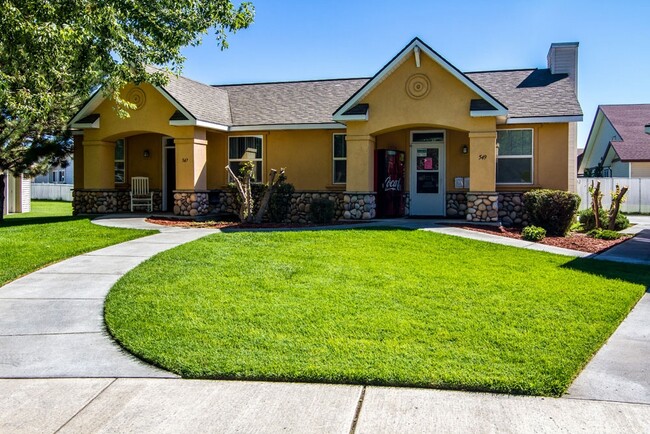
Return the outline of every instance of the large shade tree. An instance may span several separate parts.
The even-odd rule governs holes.
[[[227,0],[0,0],[0,200],[0,208],[4,200],[5,172],[33,174],[41,172],[50,165],[62,164],[71,149],[71,141],[65,125],[87,97],[98,88],[114,101],[115,107],[121,116],[127,116],[132,104],[120,98],[120,89],[129,82],[147,82],[157,85],[165,85],[170,73],[179,74],[185,59],[180,52],[183,47],[197,45],[209,31],[214,30],[216,42],[222,49],[227,47],[227,34],[247,27],[253,22],[254,8],[247,2],[236,5]],[[160,69],[146,68],[153,64]]]

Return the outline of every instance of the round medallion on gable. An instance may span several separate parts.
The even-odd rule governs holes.
[[[429,78],[424,74],[415,74],[408,78],[406,85],[406,92],[411,98],[416,99],[421,99],[425,97],[429,94],[431,88],[431,84]]]
[[[135,109],[138,110],[143,107],[146,101],[146,97],[144,91],[140,88],[134,86],[127,94],[126,100],[131,103],[135,105]]]

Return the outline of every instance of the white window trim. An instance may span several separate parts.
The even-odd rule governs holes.
[[[347,181],[347,173],[346,174],[346,182],[335,182],[335,161],[346,161],[346,169],[347,167],[347,145],[346,134],[342,133],[336,133],[332,135],[332,185],[346,185]],[[343,136],[345,140],[345,157],[335,157],[335,144],[336,136]],[[347,172],[347,168],[346,171]]]
[[[535,150],[535,132],[534,128],[510,128],[506,129],[500,129],[496,132],[503,131],[531,131],[531,155],[509,155],[499,156],[498,148],[495,162],[498,166],[498,159],[504,159],[530,158],[531,162],[531,182],[496,182],[496,185],[510,185],[514,186],[519,185],[534,185],[535,177],[535,156],[534,158]],[[495,179],[496,177],[496,168],[495,166]]]
[[[127,184],[127,167],[126,163],[127,155],[127,146],[126,139],[124,138],[119,138],[121,139],[116,139],[115,143],[115,147],[117,147],[117,143],[121,140],[123,144],[124,149],[123,150],[123,158],[122,160],[118,160],[114,158],[114,184]],[[119,163],[117,162],[122,162],[124,165],[124,181],[120,183],[115,178],[115,163]],[[114,150],[114,154],[115,156],[115,152]]]
[[[258,180],[254,180],[253,182],[258,183],[263,183],[265,174],[264,151],[265,147],[264,142],[264,135],[229,135],[227,139],[226,154],[227,161],[229,167],[231,162],[244,162],[248,161],[257,162],[257,161],[261,162],[261,173],[262,179]],[[231,159],[229,149],[230,151],[230,138],[245,138],[250,137],[259,138],[261,141],[261,151],[262,157],[259,159],[254,159],[250,160],[246,159]],[[228,173],[227,182],[233,182],[233,181]]]

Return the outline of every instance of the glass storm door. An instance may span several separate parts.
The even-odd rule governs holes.
[[[445,180],[444,176],[445,160],[444,155],[445,145],[443,132],[413,132],[412,136],[411,153],[410,212],[412,216],[445,216]]]

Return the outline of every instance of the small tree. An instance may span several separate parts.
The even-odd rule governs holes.
[[[612,200],[609,211],[606,216],[608,220],[607,225],[609,230],[615,230],[616,220],[620,210],[620,204],[625,201],[625,196],[628,190],[628,186],[620,187],[617,183],[615,191],[611,193]],[[594,186],[593,181],[588,190],[592,200],[591,207],[593,211],[595,222],[594,229],[602,229],[605,223],[600,218],[600,211],[603,209],[602,202],[603,193],[600,189],[600,181],[597,181],[595,187]]]
[[[620,208],[620,204],[625,201],[625,196],[628,190],[628,186],[624,186],[621,188],[617,183],[615,191],[611,193],[612,197],[612,201],[609,212],[608,217],[608,230],[615,230],[616,220],[618,216]]]
[[[594,188],[593,180],[588,190],[592,200],[591,206],[594,214],[595,222],[595,228],[601,228],[602,222],[600,222],[600,217],[599,210],[602,209],[602,199],[603,195],[600,189],[600,181],[596,181],[596,185]]]
[[[281,168],[278,176],[277,170],[271,169],[269,176],[269,181],[261,200],[259,208],[254,215],[254,199],[251,184],[252,174],[255,167],[254,162],[245,162],[241,165],[240,172],[240,176],[236,176],[230,167],[226,165],[226,171],[233,178],[240,200],[239,218],[242,223],[261,223],[269,205],[271,197],[280,184],[286,179],[285,174],[285,168]]]

